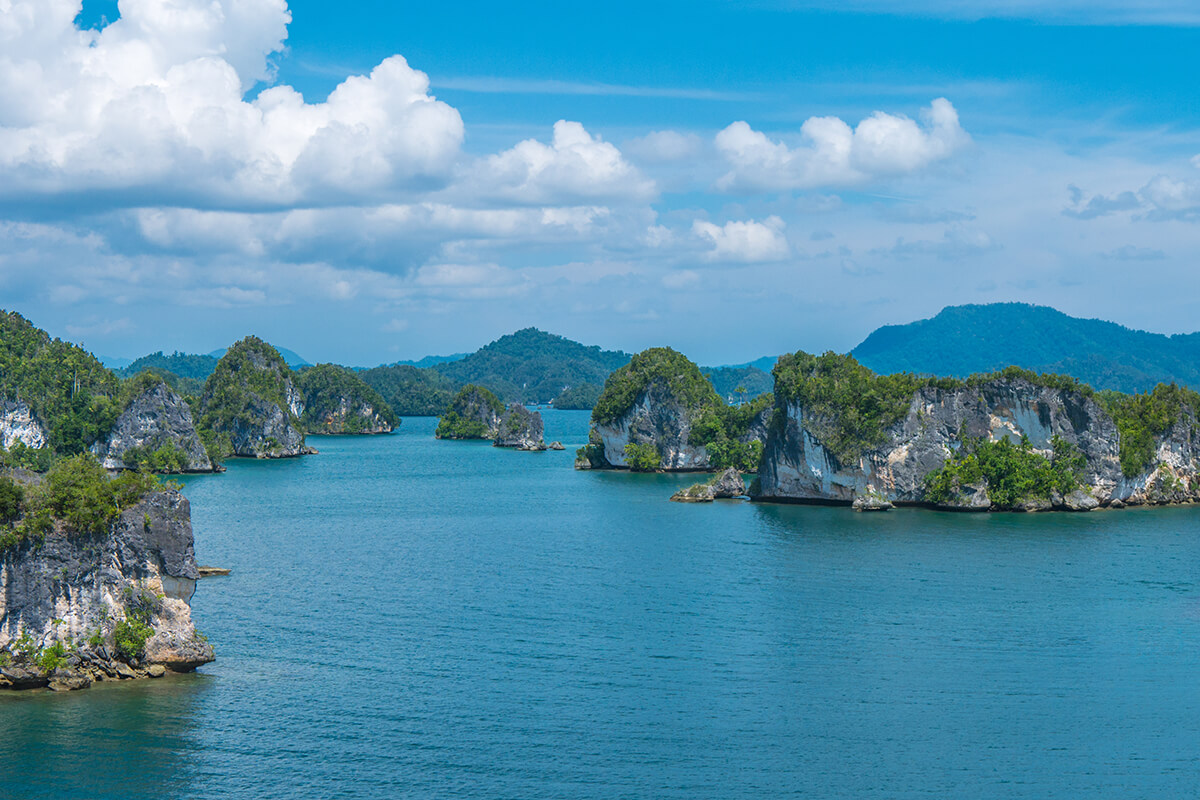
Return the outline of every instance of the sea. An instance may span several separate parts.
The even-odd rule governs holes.
[[[218,660],[193,674],[94,687],[81,693],[0,693],[0,799],[347,798],[1195,798],[1200,787],[1200,507],[1149,508],[1079,514],[950,514],[912,508],[862,515],[847,508],[723,501],[701,505],[668,503],[669,496],[698,476],[574,471],[574,449],[587,440],[588,412],[544,411],[548,438],[567,444],[565,452],[528,453],[433,438],[436,419],[409,418],[389,437],[309,437],[320,455],[283,461],[233,460],[224,474],[186,478],[199,563],[232,569],[232,575],[201,580],[193,601],[194,619],[216,648]]]

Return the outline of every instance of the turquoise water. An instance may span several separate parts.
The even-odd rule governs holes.
[[[233,576],[202,581],[193,614],[220,656],[200,674],[65,694],[0,694],[0,798],[621,798],[1196,797],[1200,769],[1200,509],[1154,509],[1080,515],[954,515],[912,510],[865,516],[835,508],[720,503],[694,507],[665,501],[688,477],[573,472],[573,448],[586,438],[586,412],[550,412],[547,435],[572,445],[566,452],[531,454],[432,439],[433,420],[407,418],[397,436],[312,439],[322,455],[287,462],[233,462],[227,474],[189,479],[199,561],[234,569]]]

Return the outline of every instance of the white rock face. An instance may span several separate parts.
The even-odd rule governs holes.
[[[34,416],[29,406],[20,400],[0,400],[0,440],[6,450],[20,442],[28,447],[36,449],[46,447],[48,441],[46,432]]]
[[[688,444],[692,422],[690,412],[658,381],[652,383],[637,398],[633,407],[612,424],[596,425],[595,429],[602,442],[605,458],[613,467],[628,467],[624,449],[629,443],[655,445],[661,457],[661,468],[668,470],[706,470],[710,465],[706,447]]]
[[[135,398],[116,421],[108,437],[94,444],[91,449],[106,469],[126,468],[125,455],[131,448],[146,448],[153,450],[166,446],[177,450],[187,457],[183,470],[189,472],[212,472],[214,467],[203,446],[196,430],[190,408],[187,403],[164,383],[158,383]]]

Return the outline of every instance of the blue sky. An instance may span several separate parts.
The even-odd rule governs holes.
[[[1163,332],[1195,331],[1200,290],[1200,108],[1194,87],[1200,18],[1192,3],[1015,2],[886,2],[611,2],[604,5],[360,2],[337,5],[313,0],[126,0],[122,3],[10,0],[0,9],[0,298],[52,332],[109,355],[135,356],[157,348],[206,352],[252,332],[313,359],[365,364],[474,348],[516,328],[535,325],[587,342],[631,350],[667,343],[706,363],[734,362],[788,350],[849,349],[878,325],[928,317],[948,304],[1020,300]]]

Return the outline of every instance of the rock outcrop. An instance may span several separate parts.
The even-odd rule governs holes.
[[[13,399],[0,399],[0,445],[7,450],[19,443],[36,450],[47,446],[48,441],[45,429],[35,417],[29,406],[24,402]]]
[[[92,451],[106,469],[145,468],[160,472],[211,472],[216,469],[205,449],[195,427],[190,406],[162,380],[146,382],[146,387],[136,394],[118,417],[109,435],[92,446]]]
[[[290,369],[275,349],[257,337],[247,337],[228,350],[206,382],[200,405],[202,410],[201,427],[213,432],[221,449],[234,456],[265,458],[292,457],[316,452],[306,446],[300,418],[305,412],[304,398],[295,385]]]
[[[954,510],[987,510],[999,507],[985,480],[963,485],[951,497],[932,502],[925,479],[976,443],[1007,440],[1050,460],[1057,445],[1082,457],[1075,490],[1023,498],[1003,507],[1019,510],[1089,510],[1119,501],[1122,505],[1170,502],[1188,502],[1200,499],[1200,430],[1194,409],[1184,405],[1176,422],[1155,441],[1152,462],[1137,476],[1122,471],[1121,441],[1115,421],[1084,387],[1061,386],[1007,373],[973,382],[926,382],[915,389],[894,420],[885,421],[879,438],[850,457],[838,457],[833,440],[847,428],[846,420],[817,410],[777,385],[778,410],[759,471],[755,500],[853,503],[867,496],[898,504],[931,504]],[[855,398],[878,390],[869,387],[857,390]],[[860,421],[862,408],[845,412]]]
[[[538,411],[530,411],[520,404],[514,403],[509,405],[499,424],[493,446],[530,451],[541,451],[547,449],[544,439],[544,427],[542,417]]]
[[[497,436],[505,409],[503,405],[493,392],[484,387],[473,385],[468,385],[460,389],[451,402],[450,406],[440,419],[434,437],[441,439],[484,440],[494,440]]]
[[[306,433],[331,434],[390,434],[400,422],[377,392],[353,373],[340,366],[321,364],[304,370],[298,375],[297,385],[303,396],[303,406],[300,416]]]
[[[188,501],[176,491],[157,491],[122,512],[107,532],[82,534],[66,529],[61,521],[39,542],[27,538],[0,551],[0,687],[27,688],[47,685],[57,690],[84,688],[94,681],[161,675],[165,668],[182,673],[214,660],[213,648],[194,628],[189,604],[198,579]]]
[[[696,503],[711,502],[716,499],[731,499],[744,496],[746,492],[745,480],[740,472],[731,468],[726,470],[708,482],[697,484],[676,492],[670,499],[676,502],[687,502]]]

